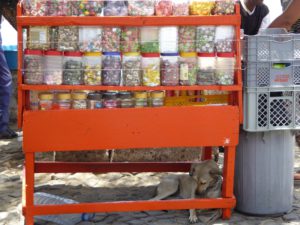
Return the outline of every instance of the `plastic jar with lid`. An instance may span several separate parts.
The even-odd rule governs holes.
[[[83,61],[83,68],[84,84],[87,85],[101,85],[101,79],[102,59],[102,54],[99,52],[87,52],[84,54]]]
[[[127,1],[117,0],[105,0],[104,3],[104,16],[127,16],[128,14],[128,9],[127,5],[128,3]]]
[[[200,85],[215,85],[216,83],[215,73],[216,69],[216,60],[215,53],[198,53],[198,63],[197,80],[197,84]]]
[[[155,0],[128,0],[128,15],[133,16],[150,16],[154,15],[154,10]]]
[[[150,94],[150,106],[153,107],[159,107],[164,106],[164,98],[165,96],[163,91],[152,91]]]
[[[84,83],[83,76],[82,56],[82,53],[80,52],[65,52],[64,58],[64,62],[63,69],[64,69],[63,74],[63,84],[68,85],[80,85]]]
[[[216,74],[215,72],[216,79],[216,83],[219,85],[233,85],[234,83],[235,65],[236,59],[234,53],[219,53],[217,54],[216,65]]]
[[[103,52],[119,52],[120,50],[120,44],[121,32],[121,28],[119,27],[103,27],[102,40],[102,46]]]
[[[173,9],[172,4],[173,6],[172,0],[156,0],[155,7],[155,14],[158,16],[171,16],[173,12]]]
[[[121,33],[121,51],[124,52],[136,52],[140,51],[139,36],[139,28],[137,27],[123,27]]]
[[[164,86],[174,86],[179,85],[179,54],[177,53],[163,53],[165,54],[161,54],[161,62],[160,66],[161,70],[161,84]]]
[[[236,0],[216,0],[215,8],[213,10],[213,14],[216,15],[227,15],[234,14],[235,12],[235,4]]]
[[[131,92],[123,91],[118,93],[119,105],[120,108],[131,108],[135,106],[135,102],[133,96]]]
[[[121,56],[119,52],[103,52],[102,72],[102,84],[106,86],[119,86],[121,82],[121,68],[122,70]]]
[[[104,93],[103,94],[104,104],[104,108],[117,108],[118,106],[117,92],[106,92]]]
[[[50,44],[50,45],[49,49],[53,50],[57,50],[58,48],[58,32],[59,28],[57,27],[49,27]]]
[[[233,52],[233,45],[235,33],[234,26],[217,26],[216,29],[215,40],[215,44],[217,52]]]
[[[197,53],[195,52],[182,53],[184,52],[180,53],[180,85],[184,85],[188,86],[197,84],[196,83],[197,71]]]
[[[23,1],[24,8],[23,9],[23,14],[26,16],[47,16],[47,9],[46,2],[43,0],[27,0]]]
[[[67,14],[68,8],[67,10],[67,5],[65,0],[55,0],[57,1],[49,0],[45,0],[46,5],[47,9],[46,11],[48,16],[66,16]]]
[[[84,92],[73,92],[72,95],[72,109],[87,109],[87,94]]]
[[[189,14],[189,0],[172,0],[173,4],[172,7],[173,5],[172,9],[173,7],[173,13],[171,13],[175,16],[188,16]]]
[[[98,26],[80,26],[79,29],[79,48],[81,52],[101,52],[102,50],[102,27]]]
[[[196,50],[196,27],[194,26],[183,26],[179,27],[179,33],[178,31],[179,37],[179,52],[195,52]]]
[[[103,108],[103,103],[102,94],[98,92],[93,92],[95,93],[89,93],[87,97],[88,101],[88,109],[98,109]]]
[[[140,53],[136,52],[132,52],[128,53],[124,53],[123,56],[123,67],[122,65],[123,73],[123,85],[126,86],[140,86],[142,83],[141,63],[141,58]]]
[[[151,26],[147,26],[145,27],[141,27],[140,30],[141,53],[158,53],[159,51],[159,28],[157,27]]]
[[[44,54],[44,83],[48,85],[60,85],[62,84],[63,68],[63,53],[58,51],[46,51]]]
[[[148,105],[148,98],[147,98],[148,96],[146,91],[137,91],[139,92],[134,92],[135,103],[135,107],[138,108],[147,107]]]
[[[196,15],[207,16],[212,14],[212,10],[214,9],[215,5],[215,0],[191,0],[190,3],[190,14],[192,15]]]
[[[51,110],[53,109],[54,95],[51,93],[40,93],[39,96],[39,109],[42,110]]]
[[[215,51],[215,38],[216,26],[199,26],[197,27],[196,36],[196,44],[197,52],[206,53],[211,53]]]
[[[67,92],[61,92],[56,94],[57,99],[56,104],[57,102],[57,108],[61,110],[70,109],[71,109],[71,94]]]
[[[160,54],[158,53],[143,53],[142,56],[142,68],[143,82],[143,86],[148,86],[152,87],[155,86],[159,86],[161,82],[160,81]]]
[[[27,84],[42,84],[43,82],[43,54],[41,50],[30,50],[26,49],[24,52],[24,83]]]
[[[78,43],[79,35],[79,31],[77,26],[60,26],[58,29],[58,50],[61,51],[77,51],[78,49]]]
[[[46,50],[50,48],[50,32],[49,27],[45,26],[30,26],[29,29],[28,33],[27,48],[30,49],[42,50]]]
[[[160,53],[177,53],[178,51],[178,27],[174,26],[171,26],[167,27],[162,27],[160,28],[159,37],[159,41]]]

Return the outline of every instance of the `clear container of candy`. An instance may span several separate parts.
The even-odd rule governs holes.
[[[172,4],[173,6],[172,0],[156,0],[155,7],[155,14],[158,16],[171,16],[173,12],[173,9]]]
[[[196,27],[194,26],[183,26],[179,27],[179,33],[178,31],[179,37],[179,52],[195,52],[196,50]]]
[[[120,50],[120,44],[121,32],[121,28],[119,27],[103,27],[102,42],[102,46],[103,52],[119,52]]]
[[[121,56],[119,52],[103,52],[102,71],[102,84],[106,86],[119,86],[121,83],[121,71],[122,69]]]
[[[197,70],[197,54],[196,52],[182,53],[184,52],[180,53],[180,85],[190,86],[196,84]]]
[[[81,52],[101,52],[102,50],[102,27],[98,26],[83,26],[79,27],[79,48]]]
[[[77,51],[78,49],[78,44],[79,34],[78,27],[76,26],[60,26],[58,29],[58,50],[61,51]]]
[[[153,107],[160,107],[164,106],[164,91],[152,91],[150,94],[150,106]]]
[[[215,39],[216,27],[214,26],[199,26],[197,27],[196,36],[196,44],[197,52],[206,53],[213,53],[215,50]]]
[[[175,16],[188,16],[189,14],[189,0],[172,0],[173,4],[172,7],[173,5],[173,13],[171,13]]]
[[[197,80],[197,84],[200,85],[216,85],[216,79],[215,75],[216,69],[216,58],[215,53],[198,53],[198,63]]]
[[[217,26],[216,29],[215,40],[215,44],[217,52],[222,52],[220,53],[227,52],[233,52],[233,45],[235,34],[234,26]]]
[[[159,33],[159,43],[160,53],[177,53],[178,51],[178,27],[176,26],[169,26],[167,27],[161,27]]]
[[[54,99],[54,94],[47,92],[43,93],[39,93],[39,110],[51,110],[53,109]]]
[[[118,93],[116,92],[107,92],[103,93],[104,104],[104,108],[110,108],[108,109],[117,108],[118,106],[118,99],[117,97]]]
[[[24,52],[24,83],[27,84],[42,84],[43,82],[43,54],[41,50],[32,50],[26,49]]]
[[[133,96],[131,92],[123,91],[118,93],[119,105],[120,108],[131,108],[135,106],[135,102]]]
[[[121,52],[136,52],[140,51],[139,36],[139,28],[137,27],[123,27],[121,33]]]
[[[216,79],[216,84],[221,85],[232,85],[234,84],[234,80],[235,66],[236,61],[234,53],[219,53],[217,54],[216,65],[216,71],[215,75]]]
[[[24,0],[23,3],[23,14],[26,16],[47,16],[47,10],[46,1],[44,0]]]
[[[134,92],[135,103],[135,107],[137,108],[141,108],[149,106],[148,105],[148,96],[146,91],[137,91],[139,92]]]
[[[68,12],[68,8],[67,4],[65,0],[45,0],[47,9],[46,13],[47,11],[47,16],[66,16]]]
[[[127,16],[128,14],[128,6],[127,8],[128,3],[127,1],[115,0],[105,0],[104,3],[104,16]]]
[[[58,48],[58,32],[59,28],[57,27],[49,27],[50,43],[50,49],[53,50],[57,50]]]
[[[155,0],[128,0],[128,15],[133,16],[150,16],[154,15],[155,10],[154,9],[155,4]]]
[[[79,16],[101,16],[103,13],[104,1],[102,0],[80,0],[79,9]]]
[[[73,92],[72,95],[72,109],[87,109],[87,94],[84,92]]]
[[[161,62],[160,66],[161,70],[161,84],[164,86],[175,86],[179,85],[179,54],[177,53],[162,53],[161,56]]]
[[[80,52],[65,52],[64,55],[63,75],[63,84],[66,85],[80,85],[84,84],[83,73],[82,53]]]
[[[215,8],[213,10],[213,14],[216,15],[227,15],[234,14],[235,12],[235,4],[236,0],[216,0]]]
[[[143,81],[143,86],[149,86],[151,87],[160,85],[160,54],[158,53],[143,53],[142,56],[142,63]]]
[[[62,84],[63,68],[63,53],[58,51],[46,51],[44,54],[44,84],[51,85],[60,85]]]
[[[102,54],[99,52],[87,52],[84,54],[83,61],[83,68],[84,84],[87,85],[101,85],[101,79],[102,59]]]
[[[62,110],[71,109],[72,102],[71,98],[71,94],[67,92],[61,92],[56,94],[57,102],[56,100],[57,109]]]
[[[159,51],[159,29],[158,27],[154,27],[151,26],[147,27],[141,27],[140,30],[141,52],[144,53],[158,53]]]
[[[88,102],[88,109],[99,109],[103,108],[103,103],[102,94],[97,92],[93,92],[95,93],[89,93],[87,97],[88,101],[87,104]]]
[[[126,86],[140,86],[142,83],[141,58],[140,53],[136,52],[132,52],[130,53],[124,53],[122,62],[123,76],[123,85]]]
[[[27,47],[28,49],[45,50],[49,49],[50,45],[50,34],[49,27],[45,26],[31,26],[30,25],[28,34]]]
[[[208,16],[212,14],[212,10],[214,9],[215,5],[215,0],[191,0],[190,3],[189,7],[190,9],[190,13],[191,15],[195,15]]]

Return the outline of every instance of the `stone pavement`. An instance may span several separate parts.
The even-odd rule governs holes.
[[[155,192],[155,188],[159,181],[160,177],[166,175],[159,173],[144,173],[140,174],[124,173],[92,174],[86,174],[79,173],[75,174],[40,174],[36,175],[36,191],[51,193],[82,202],[123,200],[148,199],[152,197]],[[0,225],[15,225],[20,224],[20,214],[21,182],[23,157],[21,145],[21,141],[14,140],[12,141],[0,141]],[[97,213],[93,222],[83,222],[79,225],[91,225],[95,224],[102,225],[172,225],[183,225],[188,224],[188,210],[181,210],[179,211],[158,211],[123,213]],[[228,221],[218,220],[212,224],[219,225],[277,225],[281,224],[300,225],[300,185],[295,185],[294,194],[294,210],[288,214],[282,217],[271,218],[267,217],[260,218],[254,217],[250,217],[234,212],[232,218]],[[300,168],[300,150],[296,147],[296,154],[295,169]],[[52,225],[54,224],[41,221],[35,221],[39,225]],[[202,224],[198,222],[196,225]]]

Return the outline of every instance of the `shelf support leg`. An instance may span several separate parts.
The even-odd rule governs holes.
[[[204,147],[201,151],[201,161],[209,160],[212,159],[212,147]]]
[[[225,147],[224,163],[223,172],[223,177],[222,196],[224,198],[233,198],[234,175],[235,157],[235,146],[228,146],[230,147]],[[223,209],[223,219],[230,219],[231,213],[232,208],[225,208],[227,209]]]
[[[25,224],[28,225],[34,225],[34,218],[33,213],[34,199],[34,153],[30,153],[25,153]]]

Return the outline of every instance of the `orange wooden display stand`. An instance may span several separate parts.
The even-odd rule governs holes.
[[[236,202],[233,193],[235,148],[238,143],[239,125],[242,121],[242,86],[241,71],[237,69],[235,75],[235,85],[229,86],[213,86],[139,87],[79,86],[26,85],[22,83],[22,31],[24,27],[41,25],[50,26],[87,25],[118,26],[209,25],[235,25],[236,37],[240,36],[240,24],[239,5],[236,6],[236,15],[214,16],[127,17],[29,17],[21,15],[22,7],[20,3],[17,10],[18,34],[18,55],[19,63],[18,67],[19,127],[23,127],[24,135],[24,141],[23,150],[25,154],[25,160],[23,184],[23,212],[27,225],[34,225],[34,215],[44,215],[89,212],[101,212],[155,210],[172,210],[196,208],[223,208],[223,218],[228,219]],[[133,201],[90,203],[63,205],[34,205],[33,201],[34,189],[34,173],[58,173],[95,172],[99,173],[114,172],[187,172],[190,166],[188,162],[180,163],[95,163],[35,162],[35,152],[96,150],[138,148],[175,147],[180,146],[188,147],[207,146],[225,146],[225,155],[223,177],[222,197],[217,199],[168,200],[156,201]],[[84,110],[72,110],[32,111],[28,110],[28,90],[110,90],[222,90],[231,91],[232,99],[229,106],[192,106],[147,108]],[[240,42],[237,37],[235,43],[237,63],[237,68],[240,68]],[[207,153],[206,158],[211,157]]]

